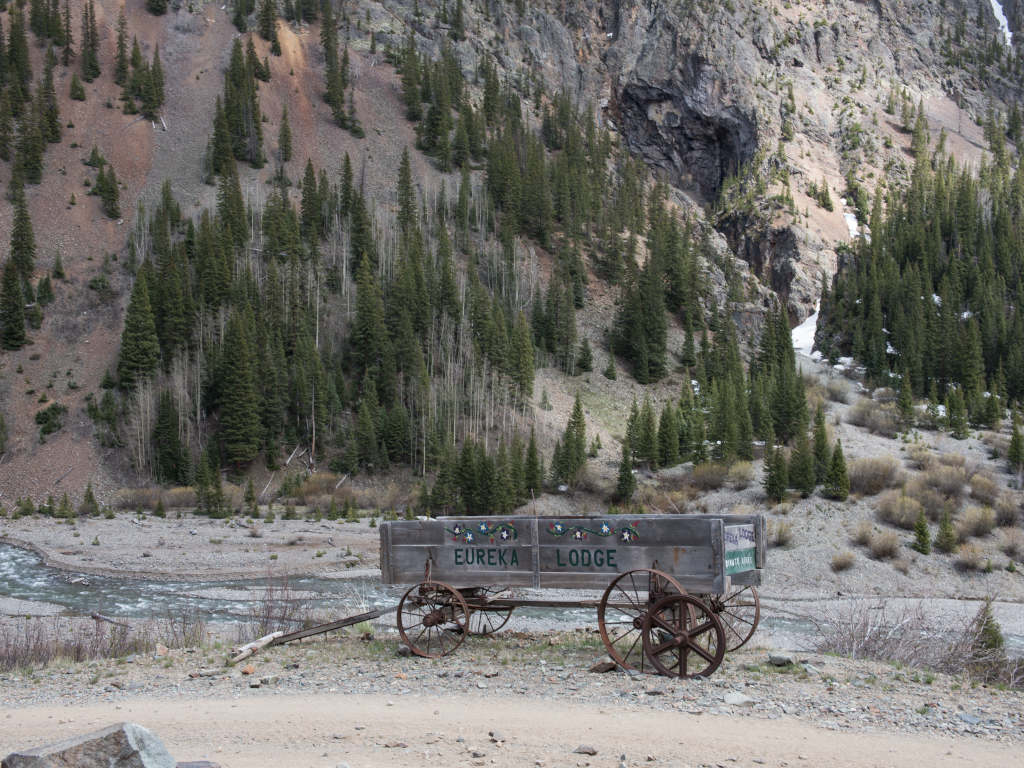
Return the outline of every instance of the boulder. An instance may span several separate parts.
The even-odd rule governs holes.
[[[120,723],[101,730],[48,745],[12,753],[2,760],[2,768],[176,768],[176,763],[157,736],[142,726],[134,723]]]

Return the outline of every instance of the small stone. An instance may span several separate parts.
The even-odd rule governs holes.
[[[970,725],[976,725],[980,723],[981,719],[976,716],[966,712],[959,712],[957,716],[962,721]]]
[[[409,646],[404,644],[399,644],[396,650],[396,654],[401,657],[411,657],[412,652]]]
[[[248,685],[250,689],[257,689],[261,687],[261,684],[259,680],[254,680],[250,681]]]
[[[486,753],[482,751],[478,750],[473,750],[471,753],[471,757],[477,759],[485,757]]]
[[[785,667],[790,666],[794,663],[791,657],[784,655],[769,655],[769,661],[773,666],[780,667]]]
[[[248,676],[254,674],[255,670],[256,672],[254,665],[248,664],[240,670],[242,675]]]
[[[752,698],[736,691],[729,691],[723,698],[725,704],[735,706],[753,707],[755,700]]]
[[[656,758],[652,754],[648,754],[645,758],[647,762],[654,762]]]
[[[592,745],[580,744],[573,752],[573,753],[586,755],[593,756],[599,753],[597,751]]]
[[[603,660],[595,663],[588,670],[589,672],[594,673],[602,674],[614,671],[618,666],[614,661],[608,660]]]
[[[477,682],[476,687],[479,689],[487,689],[487,684],[483,682]]]
[[[155,651],[155,655],[159,657],[163,657],[168,655],[169,651],[168,647],[161,643],[157,643]]]
[[[385,748],[407,748],[408,745],[406,743],[399,741],[394,742],[389,742],[385,744]]]
[[[496,731],[490,731],[489,735],[493,743],[494,742],[498,742],[505,741],[504,736],[500,732]]]

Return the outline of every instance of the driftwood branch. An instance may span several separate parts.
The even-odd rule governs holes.
[[[280,637],[285,634],[283,631],[277,631],[258,639],[238,648],[234,649],[235,655],[228,661],[228,665],[232,666],[245,659],[251,656],[257,651],[271,644]]]

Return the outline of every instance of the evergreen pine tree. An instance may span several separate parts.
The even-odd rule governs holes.
[[[635,445],[634,451],[638,459],[643,462],[652,470],[657,469],[659,453],[657,435],[656,418],[649,398],[645,397],[643,404],[640,410],[637,426]]]
[[[189,462],[187,450],[181,443],[179,428],[179,413],[170,392],[164,389],[158,400],[156,419],[153,430],[153,469],[155,478],[159,483],[186,484],[189,478]]]
[[[291,131],[289,122],[287,104],[283,109],[278,138],[278,148],[279,162],[284,163],[290,161],[292,157],[292,144]]]
[[[140,270],[136,279],[126,314],[117,369],[119,384],[124,389],[130,389],[139,381],[148,376],[155,370],[159,359],[160,348],[150,301],[145,272]]]
[[[590,372],[593,367],[593,363],[592,352],[587,337],[584,337],[581,343],[578,355],[576,361],[576,369],[580,372]]]
[[[62,55],[62,64],[66,67],[70,66],[70,62],[74,55],[73,45],[74,41],[71,23],[71,18],[69,0],[65,0],[63,15]]]
[[[815,414],[813,432],[814,471],[816,483],[821,484],[825,482],[832,460],[832,453],[828,439],[823,406],[819,404]]]
[[[115,61],[114,82],[119,85],[124,86],[128,81],[129,63],[127,41],[127,23],[123,6],[119,14],[117,29]]]
[[[260,418],[261,406],[255,378],[254,359],[248,337],[240,315],[237,311],[229,321],[224,339],[219,379],[219,409],[220,427],[218,435],[227,462],[236,467],[249,463],[257,456],[261,443],[262,427]]]
[[[1007,455],[1010,471],[1019,474],[1024,471],[1024,440],[1019,424],[1015,418],[1012,428],[1012,432]]]
[[[833,452],[828,474],[825,480],[823,492],[827,498],[839,501],[845,501],[849,494],[850,486],[847,470],[842,450],[841,442],[837,440]]]
[[[951,389],[947,395],[946,404],[946,418],[949,431],[954,439],[965,439],[969,434],[967,418],[967,411],[962,391],[958,387]]]
[[[623,441],[621,456],[618,472],[615,494],[615,500],[621,503],[628,503],[632,497],[636,487],[636,480],[633,474],[632,451],[629,445],[628,441]]]
[[[931,553],[931,536],[929,530],[927,518],[923,509],[919,513],[919,514],[914,526],[915,540],[912,548],[922,554],[927,555]]]
[[[12,259],[8,259],[4,266],[0,288],[0,344],[4,349],[13,350],[21,348],[26,343],[24,306],[25,302],[22,290],[22,282],[19,272]]]
[[[954,551],[957,545],[957,536],[954,528],[949,510],[948,509],[943,511],[940,521],[939,529],[934,542],[935,548],[939,551],[948,554]]]
[[[679,463],[679,432],[676,414],[676,409],[670,401],[664,405],[660,416],[658,433],[659,451],[659,465],[663,467],[673,467]]]
[[[802,430],[797,437],[796,445],[791,455],[788,473],[789,485],[799,491],[802,497],[806,498],[812,494],[816,486],[815,459],[810,440],[806,432]]]
[[[771,501],[778,503],[784,500],[788,483],[786,458],[781,446],[774,446],[765,460],[763,487],[766,495]]]
[[[535,435],[534,427],[531,427],[530,436],[527,448],[524,469],[524,488],[527,496],[534,497],[543,491],[543,468],[540,461]]]
[[[17,188],[14,194],[14,211],[10,243],[10,261],[16,269],[20,279],[27,282],[35,269],[35,244],[34,233],[25,195],[23,189]]]

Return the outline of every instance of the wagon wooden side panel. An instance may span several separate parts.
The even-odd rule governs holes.
[[[462,518],[386,522],[381,525],[381,567],[384,583],[414,583],[424,578],[426,562],[430,562],[431,578],[459,587],[492,585],[568,589],[604,589],[615,574],[635,569],[656,567],[676,577],[688,591],[724,593],[730,583],[725,560],[725,522],[721,517],[672,515],[635,517],[610,515],[605,517],[563,518],[530,517]],[[755,526],[737,520],[733,526],[748,529],[746,539],[756,539]]]

